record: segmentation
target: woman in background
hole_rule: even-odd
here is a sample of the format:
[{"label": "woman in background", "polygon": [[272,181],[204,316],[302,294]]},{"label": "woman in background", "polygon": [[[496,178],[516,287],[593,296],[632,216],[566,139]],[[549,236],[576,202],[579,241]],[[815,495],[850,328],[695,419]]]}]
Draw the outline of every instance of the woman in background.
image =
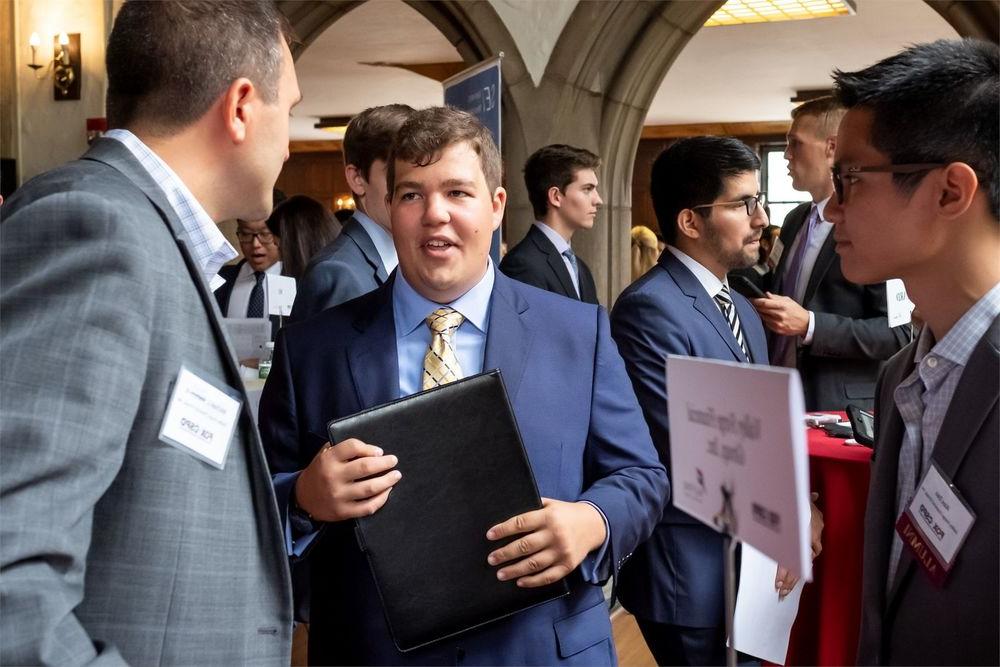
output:
[{"label": "woman in background", "polygon": [[295,195],[280,203],[273,211],[266,223],[270,231],[281,239],[281,257],[283,264],[282,274],[299,280],[313,256],[333,241],[340,233],[341,225],[327,208],[317,200],[304,195]]},{"label": "woman in background", "polygon": [[656,264],[660,251],[658,247],[658,240],[655,233],[647,227],[640,225],[631,228],[631,278],[633,282]]}]

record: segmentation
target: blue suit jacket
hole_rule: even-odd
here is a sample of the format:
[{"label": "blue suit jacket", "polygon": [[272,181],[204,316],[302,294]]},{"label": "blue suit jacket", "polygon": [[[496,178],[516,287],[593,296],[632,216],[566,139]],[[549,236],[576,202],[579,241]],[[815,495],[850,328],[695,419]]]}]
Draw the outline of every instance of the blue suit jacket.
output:
[{"label": "blue suit jacket", "polygon": [[[669,470],[669,437],[664,357],[669,354],[725,360],[747,361],[717,305],[690,271],[669,250],[662,253],[658,264],[624,291],[612,311],[612,330],[661,458]],[[622,570],[618,591],[623,606],[638,617],[655,622],[696,627],[715,627],[723,624],[724,601],[721,535],[670,504],[650,539],[638,549]],[[746,299],[733,291],[732,295],[753,362],[767,364],[767,350],[764,329],[756,312]]]},{"label": "blue suit jacket", "polygon": [[373,241],[355,217],[351,218],[344,226],[338,237],[311,260],[297,286],[297,292],[289,322],[302,321],[321,312],[362,295],[377,288],[387,280],[388,275]]},{"label": "blue suit jacket", "polygon": [[[665,470],[659,462],[620,357],[611,338],[607,314],[599,307],[570,300],[511,280],[497,272],[491,302],[483,369],[501,369],[541,496],[569,501],[588,500],[603,510],[610,528],[609,573],[652,531],[669,494]],[[577,571],[569,576],[570,595],[431,646],[401,655],[393,646],[369,567],[355,540],[352,521],[327,525],[304,560],[311,564],[310,660],[318,664],[485,664],[611,664],[615,662],[609,618],[600,587],[584,582]],[[273,474],[302,470],[326,441],[326,422],[396,398],[398,378],[391,279],[382,288],[279,332],[273,366],[260,405],[261,430]],[[276,484],[280,507],[287,508],[292,479]]]}]

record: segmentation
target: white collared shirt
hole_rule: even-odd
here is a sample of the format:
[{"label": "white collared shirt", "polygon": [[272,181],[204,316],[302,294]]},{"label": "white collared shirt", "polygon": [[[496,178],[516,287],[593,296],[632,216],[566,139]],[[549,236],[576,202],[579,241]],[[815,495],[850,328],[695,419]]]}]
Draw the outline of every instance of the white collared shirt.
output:
[{"label": "white collared shirt", "polygon": [[356,210],[353,215],[372,240],[380,259],[387,274],[391,273],[398,266],[398,259],[391,234],[362,211]]},{"label": "white collared shirt", "polygon": [[[245,318],[251,293],[256,283],[255,272],[249,262],[244,262],[235,278],[226,313],[226,317],[233,318]],[[281,275],[282,262],[278,261],[263,272],[267,275]],[[268,318],[268,309],[267,292],[265,287],[264,295],[263,312],[263,318]]]},{"label": "white collared shirt", "polygon": [[103,136],[119,141],[128,149],[162,190],[186,232],[190,247],[196,261],[201,268],[205,282],[209,284],[222,266],[239,255],[188,188],[172,169],[134,134],[124,129],[112,129]]},{"label": "white collared shirt", "polygon": [[728,287],[728,282],[721,280],[707,268],[685,253],[674,246],[668,245],[667,248],[681,263],[693,273],[695,277],[712,299],[722,291],[723,284]]}]

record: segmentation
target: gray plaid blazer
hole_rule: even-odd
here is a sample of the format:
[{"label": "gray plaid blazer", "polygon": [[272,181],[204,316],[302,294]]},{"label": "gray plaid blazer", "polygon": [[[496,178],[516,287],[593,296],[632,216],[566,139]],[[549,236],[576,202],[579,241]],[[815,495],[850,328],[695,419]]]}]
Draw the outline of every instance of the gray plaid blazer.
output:
[{"label": "gray plaid blazer", "polygon": [[182,226],[159,188],[123,145],[111,139],[99,140],[83,158],[35,178],[18,190],[0,210],[0,460],[0,664],[17,664],[288,664],[292,626],[290,584],[279,516],[258,435],[245,407],[222,471],[157,440],[172,384],[182,364],[242,391],[231,348],[220,324],[220,313],[188,249]]}]

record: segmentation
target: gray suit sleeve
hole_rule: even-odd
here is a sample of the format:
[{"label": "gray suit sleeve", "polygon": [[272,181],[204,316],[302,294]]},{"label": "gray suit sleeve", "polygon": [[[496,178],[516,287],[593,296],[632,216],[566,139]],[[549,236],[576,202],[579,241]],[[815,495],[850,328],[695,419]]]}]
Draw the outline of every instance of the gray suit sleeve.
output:
[{"label": "gray suit sleeve", "polygon": [[909,341],[908,326],[890,328],[888,324],[885,287],[884,283],[864,286],[864,308],[869,317],[855,318],[824,312],[815,312],[815,327],[811,345],[806,348],[808,354],[815,356],[860,359],[885,360],[894,355]]},{"label": "gray suit sleeve", "polygon": [[4,323],[0,346],[3,363],[0,378],[0,446],[4,462],[0,474],[1,524],[0,531],[0,636],[0,664],[112,664],[124,662],[116,649],[101,637],[91,637],[73,612],[84,596],[87,556],[91,542],[94,508],[118,474],[144,386],[154,292],[144,269],[146,246],[139,225],[100,196],[76,193],[43,198],[16,211],[0,225],[0,264],[2,271],[0,306]]}]

